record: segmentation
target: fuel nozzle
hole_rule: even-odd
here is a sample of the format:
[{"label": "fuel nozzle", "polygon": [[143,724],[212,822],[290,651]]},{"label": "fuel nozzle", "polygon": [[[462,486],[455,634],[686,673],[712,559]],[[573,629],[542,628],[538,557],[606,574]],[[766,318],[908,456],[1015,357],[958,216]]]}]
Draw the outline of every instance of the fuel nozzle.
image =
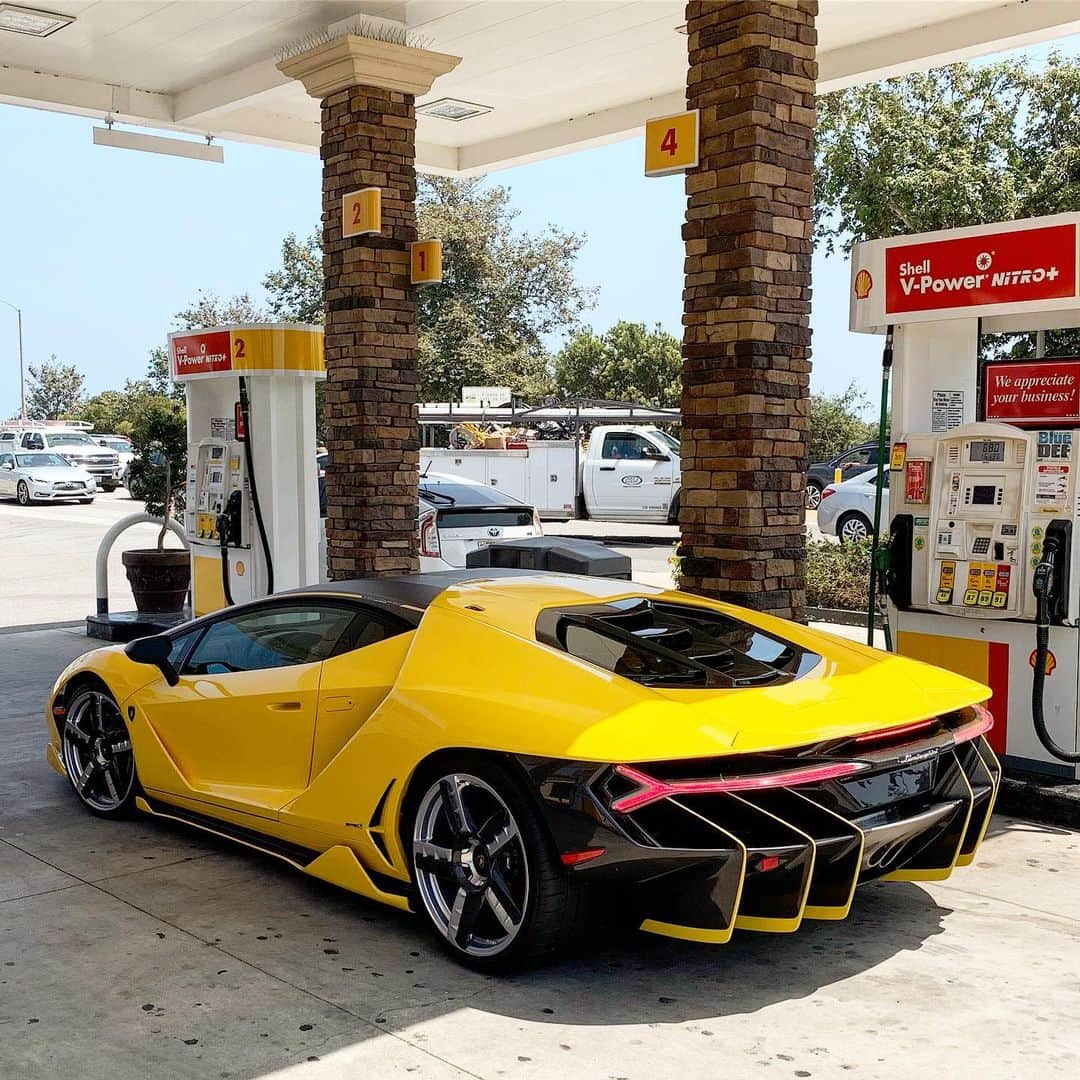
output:
[{"label": "fuel nozzle", "polygon": [[[1041,560],[1034,570],[1032,582],[1032,590],[1037,600],[1045,602],[1045,607],[1054,598],[1057,586],[1056,563],[1059,552],[1059,544],[1055,537],[1048,536],[1044,542]],[[1039,617],[1037,621],[1044,622],[1043,618]]]}]

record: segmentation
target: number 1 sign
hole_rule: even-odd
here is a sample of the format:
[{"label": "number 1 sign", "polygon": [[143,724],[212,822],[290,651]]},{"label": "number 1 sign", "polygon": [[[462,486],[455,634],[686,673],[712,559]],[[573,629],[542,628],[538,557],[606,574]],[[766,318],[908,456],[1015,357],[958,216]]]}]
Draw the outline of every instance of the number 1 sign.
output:
[{"label": "number 1 sign", "polygon": [[417,285],[436,284],[443,281],[442,267],[442,242],[438,240],[424,240],[415,242],[410,245],[411,275],[411,283]]},{"label": "number 1 sign", "polygon": [[645,141],[645,173],[646,177],[661,176],[694,168],[699,164],[699,110],[692,110],[679,114],[652,119],[646,122]]}]

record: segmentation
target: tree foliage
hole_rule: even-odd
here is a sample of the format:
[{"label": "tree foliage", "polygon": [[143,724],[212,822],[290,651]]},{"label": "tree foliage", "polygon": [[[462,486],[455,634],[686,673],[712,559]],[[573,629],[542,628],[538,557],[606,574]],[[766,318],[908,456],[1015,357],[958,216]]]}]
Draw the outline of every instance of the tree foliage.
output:
[{"label": "tree foliage", "polygon": [[836,394],[811,394],[810,462],[825,461],[853,446],[866,441],[876,434],[876,427],[866,417],[871,407],[870,398],[853,380],[844,391]]},{"label": "tree foliage", "polygon": [[54,353],[48,360],[37,365],[31,364],[28,368],[29,377],[26,399],[26,409],[28,417],[35,420],[76,418],[84,398],[85,379],[75,366],[60,363]]},{"label": "tree foliage", "polygon": [[1080,103],[1080,62],[1054,55],[1038,71],[1015,59],[989,64],[958,64],[827,94],[818,101],[816,212],[817,237],[831,251],[865,239],[964,226],[1076,210],[1080,205],[1080,132],[1074,119]]},{"label": "tree foliage", "polygon": [[[136,456],[130,466],[130,488],[144,495],[147,513],[164,518],[182,513],[186,479],[187,435],[186,410],[183,402],[157,395],[143,397],[137,404],[131,417],[130,433]],[[164,523],[158,539],[158,549],[163,548],[166,529]]]},{"label": "tree foliage", "polygon": [[659,407],[677,407],[680,401],[682,360],[680,342],[659,325],[650,330],[642,323],[620,321],[600,336],[588,330],[579,331],[558,353],[555,360],[555,382],[558,389],[568,394],[598,398],[649,403]]},{"label": "tree foliage", "polygon": [[[592,303],[592,292],[575,283],[574,266],[584,238],[552,227],[533,233],[517,228],[508,190],[477,180],[419,177],[417,208],[420,236],[443,241],[444,282],[418,291],[418,352],[422,397],[427,400],[457,399],[463,385],[508,385],[518,394],[533,401],[552,391],[552,373],[546,341],[552,335],[573,329],[581,313]],[[317,234],[302,241],[292,234],[283,241],[281,266],[263,278],[274,318],[321,323],[323,308],[322,246]]]}]

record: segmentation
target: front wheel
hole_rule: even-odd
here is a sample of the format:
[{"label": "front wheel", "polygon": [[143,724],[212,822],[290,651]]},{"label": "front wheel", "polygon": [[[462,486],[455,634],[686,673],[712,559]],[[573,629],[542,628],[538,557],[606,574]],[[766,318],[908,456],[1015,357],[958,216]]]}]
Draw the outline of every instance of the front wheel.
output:
[{"label": "front wheel", "polygon": [[421,780],[419,800],[411,820],[408,837],[417,911],[421,912],[452,956],[479,970],[505,970],[541,960],[560,951],[580,930],[585,889],[557,863],[542,819],[517,782],[503,766],[477,758],[450,762]]},{"label": "front wheel", "polygon": [[822,499],[822,489],[815,481],[808,481],[805,488],[805,508],[808,510],[818,510]]},{"label": "front wheel", "polygon": [[861,514],[852,512],[842,516],[837,524],[837,534],[841,544],[862,542],[869,538],[871,531],[870,522]]},{"label": "front wheel", "polygon": [[93,498],[84,498],[79,500],[80,503],[84,505],[89,505],[93,503]]},{"label": "front wheel", "polygon": [[86,808],[97,815],[110,818],[127,816],[133,809],[136,790],[136,775],[132,744],[118,706],[110,693],[94,688],[85,688],[75,693],[67,709],[61,730],[63,764],[77,796]]},{"label": "front wheel", "polygon": [[27,506],[31,505],[33,501],[28,486],[24,481],[20,481],[17,488],[17,501],[22,506]]}]

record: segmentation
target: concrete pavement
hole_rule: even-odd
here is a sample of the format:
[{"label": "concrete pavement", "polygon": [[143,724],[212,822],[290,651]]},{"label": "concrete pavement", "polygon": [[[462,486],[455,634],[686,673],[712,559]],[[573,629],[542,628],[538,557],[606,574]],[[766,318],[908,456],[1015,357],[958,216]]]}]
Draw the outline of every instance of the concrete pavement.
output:
[{"label": "concrete pavement", "polygon": [[0,722],[0,1077],[25,1080],[71,1075],[83,1080],[139,1078],[358,1077],[664,1078],[760,1075],[780,1078],[1071,1077],[1080,1074],[1080,900],[1080,834],[996,816],[978,863],[941,885],[879,884],[861,890],[848,921],[809,924],[791,937],[740,933],[726,948],[697,947],[636,934],[599,942],[553,967],[498,980],[473,974],[446,960],[415,920],[304,878],[271,859],[148,819],[109,824],[87,814],[43,760],[42,707],[48,685],[61,666],[88,646],[76,630],[0,634],[0,684],[6,705]]}]

